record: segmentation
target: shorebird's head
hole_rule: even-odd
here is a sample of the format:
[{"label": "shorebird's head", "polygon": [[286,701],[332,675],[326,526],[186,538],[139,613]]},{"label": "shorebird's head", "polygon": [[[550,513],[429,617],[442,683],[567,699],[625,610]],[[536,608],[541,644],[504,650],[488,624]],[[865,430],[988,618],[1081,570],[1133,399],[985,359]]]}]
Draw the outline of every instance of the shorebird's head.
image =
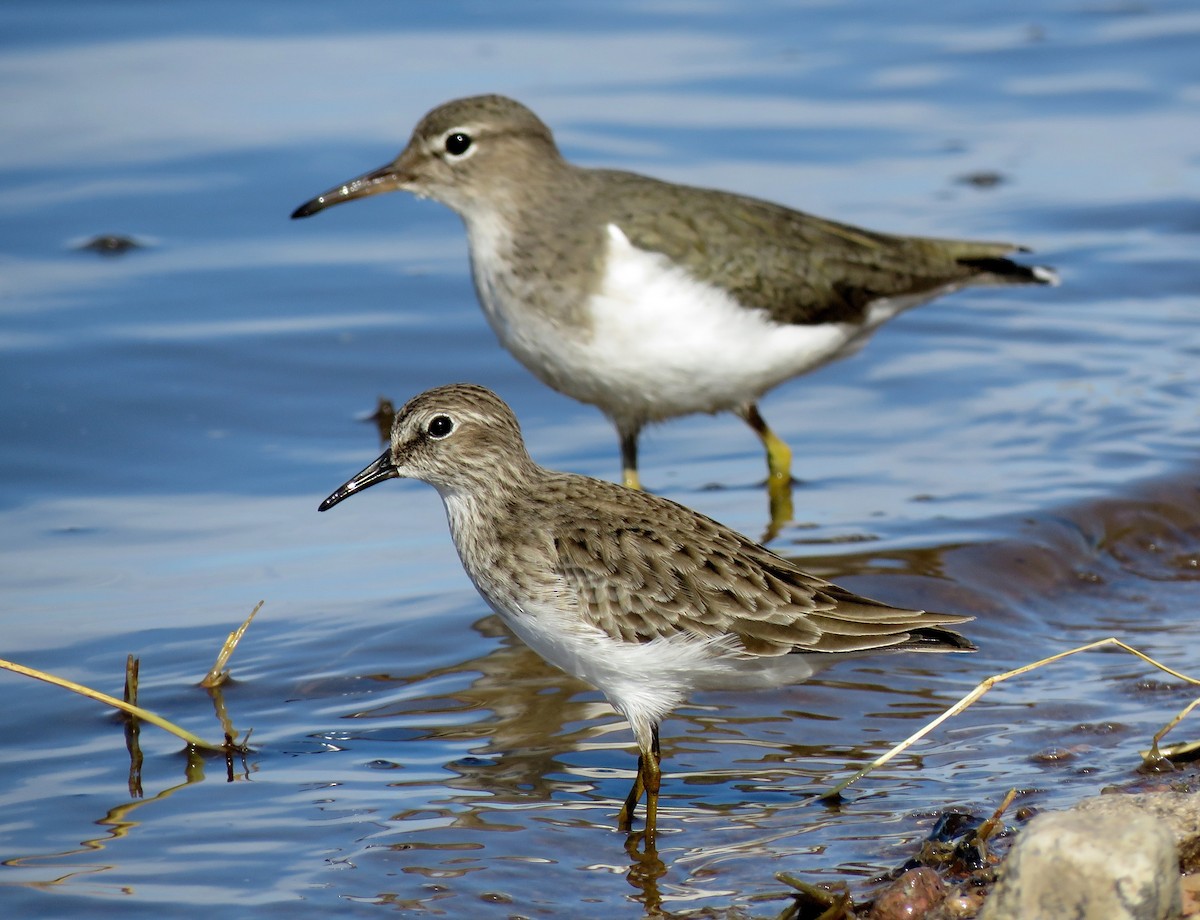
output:
[{"label": "shorebird's head", "polygon": [[331,189],[294,210],[292,218],[307,217],[333,205],[383,192],[405,190],[421,197],[431,197],[464,214],[483,201],[506,194],[508,188],[532,182],[540,171],[552,169],[562,162],[549,128],[529,109],[514,100],[498,95],[483,95],[450,101],[430,111],[417,125],[407,146],[392,162]]},{"label": "shorebird's head", "polygon": [[318,507],[323,512],[355,493],[390,478],[415,478],[431,484],[443,494],[496,490],[496,484],[518,482],[536,468],[525,447],[517,420],[505,402],[489,389],[469,384],[454,384],[431,389],[413,398],[398,411],[392,427],[390,446],[381,456],[333,492]]}]

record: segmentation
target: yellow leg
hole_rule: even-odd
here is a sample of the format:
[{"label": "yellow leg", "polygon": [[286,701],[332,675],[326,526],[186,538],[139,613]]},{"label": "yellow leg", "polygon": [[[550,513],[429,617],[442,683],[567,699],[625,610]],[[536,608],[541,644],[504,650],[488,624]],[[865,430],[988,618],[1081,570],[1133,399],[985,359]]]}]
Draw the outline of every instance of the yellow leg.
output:
[{"label": "yellow leg", "polygon": [[768,428],[762,436],[762,440],[767,453],[769,477],[772,485],[776,483],[786,486],[790,486],[792,482],[791,472],[792,452],[788,445]]},{"label": "yellow leg", "polygon": [[635,815],[637,805],[645,789],[643,777],[644,755],[639,755],[637,774],[633,785],[618,815],[618,829],[627,833],[632,830],[632,822]]},{"label": "yellow leg", "polygon": [[792,452],[789,446],[771,430],[759,412],[755,404],[750,403],[738,413],[760,437],[767,454],[768,476],[767,480],[771,520],[764,538],[764,542],[775,537],[782,526],[793,519],[792,481],[791,470]]},{"label": "yellow leg", "polygon": [[634,783],[618,815],[618,829],[627,833],[631,832],[637,805],[644,792],[646,796],[646,820],[644,834],[647,847],[653,848],[656,831],[658,799],[661,782],[661,755],[658,726],[653,724],[649,746],[641,746],[638,762],[638,768]]},{"label": "yellow leg", "polygon": [[[661,782],[661,775],[660,756],[656,748],[650,756],[645,758],[644,782],[646,794],[646,814],[644,836],[647,849],[653,849],[655,845],[659,791]],[[655,735],[655,746],[657,749],[657,729]]]},{"label": "yellow leg", "polygon": [[742,409],[739,414],[759,436],[766,451],[769,477],[768,482],[772,485],[777,482],[783,485],[791,486],[791,470],[792,452],[789,446],[771,430],[759,412],[756,405],[752,403]]}]

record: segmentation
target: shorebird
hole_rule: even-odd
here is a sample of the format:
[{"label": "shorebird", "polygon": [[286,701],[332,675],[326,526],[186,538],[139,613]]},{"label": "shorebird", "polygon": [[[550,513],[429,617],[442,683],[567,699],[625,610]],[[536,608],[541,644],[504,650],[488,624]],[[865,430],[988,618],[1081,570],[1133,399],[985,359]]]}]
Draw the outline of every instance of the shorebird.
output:
[{"label": "shorebird", "polygon": [[661,777],[659,723],[693,691],[776,687],[801,682],[830,661],[877,652],[944,652],[973,650],[973,644],[946,627],[972,618],[894,607],[853,593],[810,574],[726,526],[667,499],[586,476],[546,470],[528,454],[515,415],[495,393],[478,386],[460,384],[432,389],[410,400],[395,416],[389,449],[320,503],[321,512],[371,486],[395,477],[423,480],[440,492],[462,566],[484,599],[516,635],[552,664],[599,689],[632,728],[639,750],[637,776],[617,818],[622,830],[630,831],[637,804],[646,795],[646,842],[654,842]]},{"label": "shorebird", "polygon": [[1053,284],[1057,277],[1047,268],[1017,264],[1005,257],[1022,248],[1012,244],[898,236],[853,227],[745,196],[666,182],[633,173],[576,166],[562,157],[549,128],[525,105],[501,95],[484,95],[445,102],[420,119],[406,148],[389,164],[335,187],[295,209],[292,218],[307,217],[335,204],[397,189],[439,201],[457,212],[466,225],[474,283],[484,312],[498,339],[525,367],[550,387],[602,410],[617,427],[625,485],[638,488],[638,437],[645,425],[690,413],[736,412],[757,433],[766,449],[774,523],[791,517],[791,450],[765,423],[757,403],[766,392],[787,380],[857,351],[878,326],[907,308],[965,286],[993,283]]}]

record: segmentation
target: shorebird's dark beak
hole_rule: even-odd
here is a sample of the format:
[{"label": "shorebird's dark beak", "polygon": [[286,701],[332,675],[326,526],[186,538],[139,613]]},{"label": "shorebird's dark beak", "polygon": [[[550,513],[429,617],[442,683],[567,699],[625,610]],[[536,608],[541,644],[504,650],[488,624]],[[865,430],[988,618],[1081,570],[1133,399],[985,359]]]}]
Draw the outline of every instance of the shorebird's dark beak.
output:
[{"label": "shorebird's dark beak", "polygon": [[327,208],[347,201],[404,188],[411,179],[407,171],[398,167],[399,161],[395,161],[380,168],[362,175],[327,191],[297,208],[291,215],[292,219],[307,217]]},{"label": "shorebird's dark beak", "polygon": [[389,449],[373,462],[333,492],[320,504],[318,511],[326,511],[357,492],[391,478],[397,478],[399,474],[393,460]]}]

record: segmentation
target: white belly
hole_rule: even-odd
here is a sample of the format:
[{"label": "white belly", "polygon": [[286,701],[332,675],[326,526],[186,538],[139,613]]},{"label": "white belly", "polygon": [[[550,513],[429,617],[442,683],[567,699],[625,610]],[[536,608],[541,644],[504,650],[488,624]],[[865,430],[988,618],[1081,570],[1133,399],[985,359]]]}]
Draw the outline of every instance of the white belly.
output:
[{"label": "white belly", "polygon": [[[616,640],[595,627],[582,623],[575,612],[543,607],[515,612],[494,606],[514,633],[547,661],[602,691],[611,704],[629,721],[639,740],[648,740],[651,729],[698,688],[740,689],[761,685],[744,679],[744,670],[750,663],[747,655],[736,653],[737,642],[731,638],[703,638],[681,634],[641,643],[629,643]],[[775,677],[760,686],[775,686],[793,681]],[[807,677],[811,670],[807,669],[795,679]]]},{"label": "white belly", "polygon": [[[911,304],[897,301],[873,303],[865,324],[778,324],[760,310],[740,306],[723,290],[700,281],[659,254],[636,248],[616,225],[609,225],[606,270],[598,289],[579,310],[538,311],[529,308],[517,282],[502,269],[502,262],[476,248],[484,239],[471,239],[477,286],[485,312],[503,345],[544,382],[573,398],[599,406],[613,418],[647,422],[690,413],[732,410],[756,399],[781,382],[855,350],[875,326]],[[573,313],[579,320],[565,325],[560,317]]]}]

